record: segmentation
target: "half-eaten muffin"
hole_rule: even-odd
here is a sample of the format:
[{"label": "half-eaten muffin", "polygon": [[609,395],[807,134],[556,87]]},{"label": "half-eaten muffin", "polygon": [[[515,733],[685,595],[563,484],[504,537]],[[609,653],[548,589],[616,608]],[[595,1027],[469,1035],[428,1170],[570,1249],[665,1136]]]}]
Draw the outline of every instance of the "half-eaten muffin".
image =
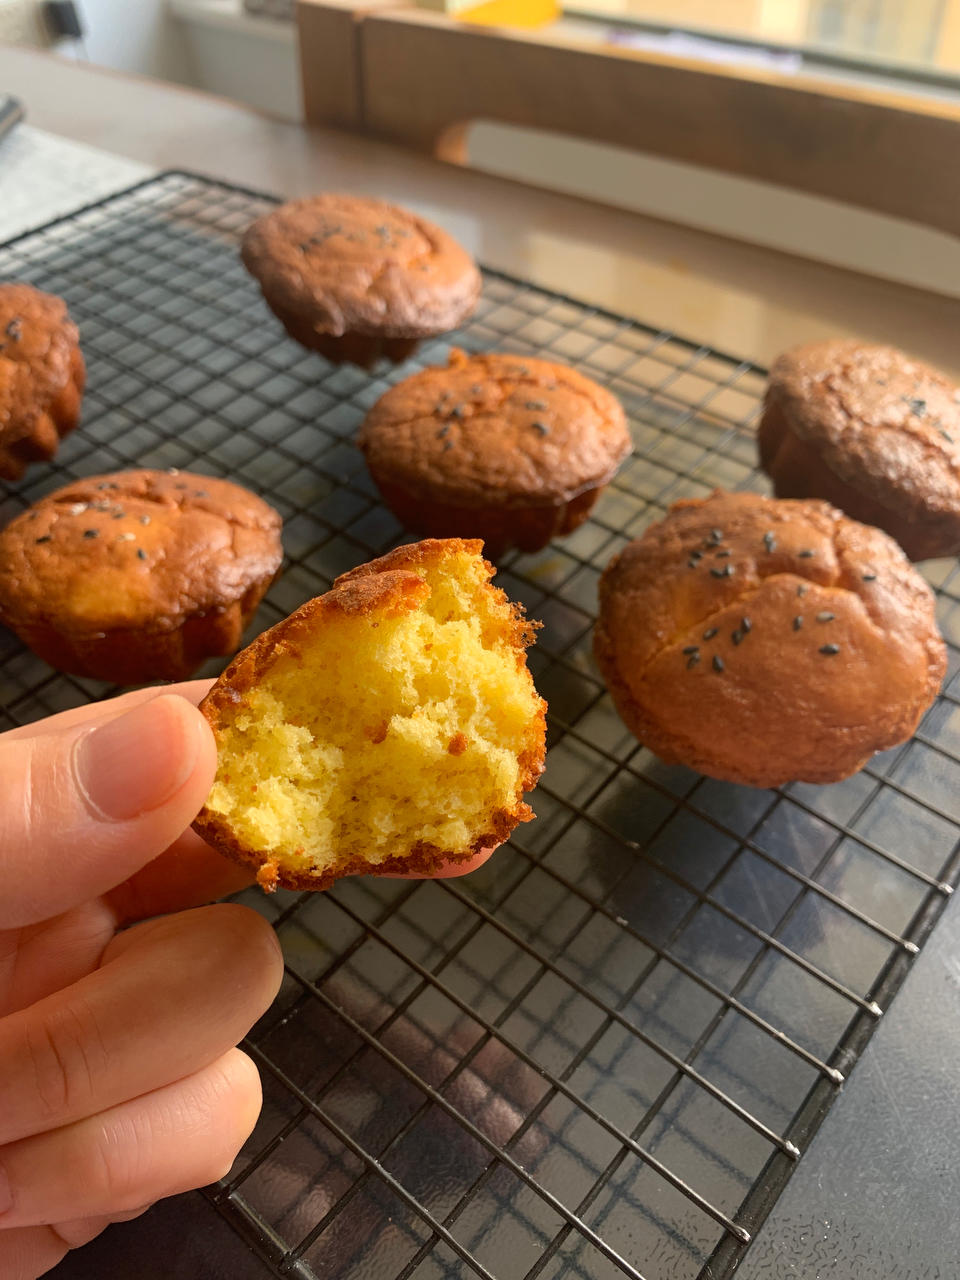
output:
[{"label": "half-eaten muffin", "polygon": [[370,872],[429,874],[503,841],[518,823],[534,817],[523,798],[542,772],[545,744],[545,704],[536,691],[524,656],[535,629],[490,580],[494,569],[481,557],[481,543],[450,538],[404,546],[339,578],[328,593],[308,602],[261,636],[231,663],[201,705],[218,741],[218,777],[194,828],[221,853],[253,867],[263,888],[323,889],[342,876]]}]

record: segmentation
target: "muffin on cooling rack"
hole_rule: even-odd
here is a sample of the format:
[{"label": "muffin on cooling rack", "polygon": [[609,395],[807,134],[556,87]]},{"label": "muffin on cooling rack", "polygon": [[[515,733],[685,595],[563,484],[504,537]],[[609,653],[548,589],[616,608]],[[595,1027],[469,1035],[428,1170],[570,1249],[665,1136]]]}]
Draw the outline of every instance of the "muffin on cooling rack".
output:
[{"label": "muffin on cooling rack", "polygon": [[79,346],[79,334],[61,298],[40,291],[25,283],[0,284],[0,479],[11,481],[20,479],[29,463],[54,457],[61,439],[78,424],[86,370]]},{"label": "muffin on cooling rack", "polygon": [[772,368],[758,435],[761,464],[771,477],[778,497],[823,497],[857,520],[882,528],[894,537],[912,560],[960,554],[960,388],[936,370],[890,347],[836,340],[794,348],[777,359]]},{"label": "muffin on cooling rack", "polygon": [[372,871],[429,873],[501,842],[517,824],[534,816],[522,799],[543,770],[546,706],[537,694],[523,655],[534,630],[490,579],[494,570],[480,556],[480,543],[449,540],[406,545],[339,578],[328,593],[307,603],[257,639],[231,663],[201,705],[218,741],[218,776],[194,828],[221,853],[256,868],[263,888],[323,889],[341,876]]},{"label": "muffin on cooling rack", "polygon": [[572,369],[545,360],[494,354],[468,356],[454,349],[446,367],[427,368],[392,387],[372,408],[361,428],[357,442],[387,506],[408,529],[432,535],[474,537],[484,540],[486,554],[495,559],[511,547],[534,552],[555,537],[571,532],[585,520],[601,492],[630,451],[631,442],[622,407],[611,393]]},{"label": "muffin on cooling rack", "polygon": [[617,555],[602,575],[594,654],[619,712],[630,730],[658,756],[717,778],[768,788],[794,780],[823,783],[840,780],[862,767],[873,754],[908,739],[938,691],[946,666],[946,649],[936,627],[933,593],[890,537],[876,529],[856,523],[822,501],[776,501],[752,494],[716,493],[707,499],[678,502],[661,521]]},{"label": "muffin on cooling rack", "polygon": [[235,484],[211,477],[174,471],[134,470],[90,477],[50,493],[0,532],[0,621],[14,631],[32,651],[58,669],[121,684],[186,678],[207,658],[235,652],[246,626],[281,564],[280,515],[258,497]]},{"label": "muffin on cooling rack", "polygon": [[481,290],[481,276],[471,257],[446,231],[411,212],[377,200],[346,195],[328,194],[289,202],[254,222],[243,238],[241,253],[245,266],[259,282],[265,300],[295,340],[335,362],[351,362],[368,368],[382,356],[396,363],[411,355],[420,340],[456,328],[472,313]]}]

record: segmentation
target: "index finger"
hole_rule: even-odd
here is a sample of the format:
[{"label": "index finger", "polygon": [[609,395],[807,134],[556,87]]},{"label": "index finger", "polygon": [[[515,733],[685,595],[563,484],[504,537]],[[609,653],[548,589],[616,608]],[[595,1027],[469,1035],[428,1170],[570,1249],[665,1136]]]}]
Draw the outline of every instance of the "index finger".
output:
[{"label": "index finger", "polygon": [[92,702],[7,731],[0,735],[0,741],[10,741],[60,732],[77,724],[109,719],[164,694],[172,694],[182,697],[197,706],[215,682],[211,679],[195,680],[147,687],[96,702]]}]

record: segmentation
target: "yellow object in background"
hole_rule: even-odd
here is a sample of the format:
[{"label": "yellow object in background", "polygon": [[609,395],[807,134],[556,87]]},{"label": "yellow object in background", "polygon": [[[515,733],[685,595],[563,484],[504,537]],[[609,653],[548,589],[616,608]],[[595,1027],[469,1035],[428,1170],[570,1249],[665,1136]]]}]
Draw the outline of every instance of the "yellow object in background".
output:
[{"label": "yellow object in background", "polygon": [[461,20],[477,24],[534,28],[546,25],[560,17],[561,7],[557,0],[482,0],[481,4],[475,0],[417,0],[422,7],[442,11]]}]

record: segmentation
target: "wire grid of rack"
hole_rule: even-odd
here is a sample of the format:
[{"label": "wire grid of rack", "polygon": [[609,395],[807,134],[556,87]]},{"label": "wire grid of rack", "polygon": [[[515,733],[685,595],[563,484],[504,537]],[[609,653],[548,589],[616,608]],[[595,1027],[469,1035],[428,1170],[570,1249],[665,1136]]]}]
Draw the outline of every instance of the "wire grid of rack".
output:
[{"label": "wire grid of rack", "polygon": [[[378,498],[351,438],[364,413],[390,383],[445,356],[448,345],[544,354],[573,363],[618,394],[629,414],[636,449],[583,528],[539,554],[505,557],[498,581],[544,625],[530,663],[550,707],[548,769],[533,798],[538,816],[472,877],[435,883],[353,878],[320,895],[244,896],[275,925],[288,963],[280,996],[246,1041],[265,1081],[263,1116],[228,1178],[205,1194],[260,1256],[265,1274],[398,1280],[482,1276],[497,1280],[722,1277],[732,1273],[939,914],[959,871],[960,741],[957,682],[960,580],[954,560],[927,564],[951,658],[945,689],[914,738],[839,785],[764,791],[719,783],[659,762],[622,728],[590,660],[596,581],[607,560],[675,500],[721,488],[763,490],[752,432],[764,375],[758,367],[490,271],[475,318],[453,338],[428,343],[401,369],[333,368],[284,337],[237,260],[237,235],[271,200],[187,174],[166,174],[0,247],[0,272],[63,295],[79,323],[90,372],[83,422],[50,464],[4,492],[0,521],[68,479],[125,466],[179,467],[228,476],[260,492],[284,514],[286,562],[247,638],[328,587],[336,575],[405,538]],[[24,723],[114,692],[101,684],[53,672],[0,629],[0,728]]]}]

